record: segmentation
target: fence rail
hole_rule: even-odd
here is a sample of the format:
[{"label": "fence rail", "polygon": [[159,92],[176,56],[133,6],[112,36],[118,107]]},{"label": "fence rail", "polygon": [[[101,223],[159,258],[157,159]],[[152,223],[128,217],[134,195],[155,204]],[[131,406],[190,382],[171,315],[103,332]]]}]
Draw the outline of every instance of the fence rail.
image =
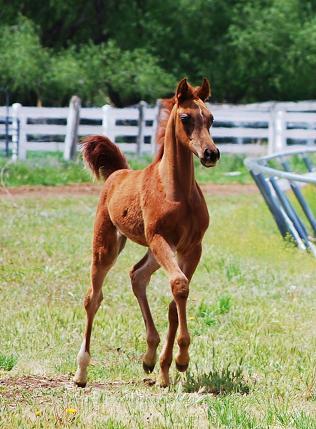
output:
[{"label": "fence rail", "polygon": [[[242,105],[222,105],[210,104],[209,107],[213,114],[215,119],[212,131],[213,138],[223,152],[254,154],[258,155],[269,154],[284,150],[288,146],[295,147],[299,144],[311,145],[316,143],[316,102],[312,101],[293,103],[275,103],[271,102]],[[141,101],[140,105],[121,109],[107,105],[100,108],[81,108],[78,135],[82,137],[91,134],[104,134],[117,143],[123,151],[137,153],[153,153],[155,149],[155,135],[159,105],[152,107]],[[29,151],[37,150],[42,151],[63,151],[67,126],[67,120],[69,108],[24,107],[17,103],[10,107],[9,114],[14,124],[20,124],[10,127],[9,133],[12,140],[18,139],[19,145],[19,158],[24,159]],[[0,122],[0,149],[4,148],[4,131]],[[6,116],[6,108],[0,106],[0,117]],[[19,128],[19,136],[13,136]]]}]

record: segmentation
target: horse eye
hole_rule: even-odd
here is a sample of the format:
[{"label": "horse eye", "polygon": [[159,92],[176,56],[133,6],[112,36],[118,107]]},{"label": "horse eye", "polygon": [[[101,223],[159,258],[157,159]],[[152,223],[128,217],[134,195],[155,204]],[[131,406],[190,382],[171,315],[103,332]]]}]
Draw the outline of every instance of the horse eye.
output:
[{"label": "horse eye", "polygon": [[210,128],[212,126],[214,121],[214,117],[212,115],[210,118]]},{"label": "horse eye", "polygon": [[190,118],[190,115],[186,114],[180,114],[180,120],[184,123],[188,123]]}]

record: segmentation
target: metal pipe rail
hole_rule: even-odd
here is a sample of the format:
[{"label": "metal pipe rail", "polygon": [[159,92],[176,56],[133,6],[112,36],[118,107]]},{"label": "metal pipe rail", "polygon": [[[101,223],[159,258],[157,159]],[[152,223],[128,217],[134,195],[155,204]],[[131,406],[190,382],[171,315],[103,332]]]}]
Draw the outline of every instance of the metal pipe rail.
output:
[{"label": "metal pipe rail", "polygon": [[[300,249],[307,250],[316,257],[316,248],[315,244],[316,230],[316,218],[309,204],[300,188],[305,185],[316,185],[316,166],[311,159],[311,155],[316,155],[316,147],[305,147],[307,148],[277,153],[257,159],[246,159],[245,164],[263,197],[270,211],[274,218],[280,232],[284,238],[292,237],[292,239]],[[304,164],[307,171],[303,174],[296,173],[291,171],[289,159],[294,156],[300,158]],[[294,206],[288,196],[288,190],[292,191],[303,213],[308,225],[307,227]],[[277,161],[282,169],[272,168],[268,163],[272,161]]]}]

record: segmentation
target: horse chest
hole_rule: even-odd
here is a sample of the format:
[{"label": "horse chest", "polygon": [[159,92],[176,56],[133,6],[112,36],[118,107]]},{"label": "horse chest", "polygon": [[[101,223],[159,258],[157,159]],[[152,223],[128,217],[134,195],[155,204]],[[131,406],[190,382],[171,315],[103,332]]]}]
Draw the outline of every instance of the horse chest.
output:
[{"label": "horse chest", "polygon": [[199,212],[189,210],[187,215],[183,222],[181,222],[180,227],[179,241],[177,247],[186,249],[192,245],[201,241],[208,226],[209,220],[208,213],[203,210]]},{"label": "horse chest", "polygon": [[167,241],[171,243],[178,248],[187,248],[192,245],[201,241],[208,226],[209,220],[208,213],[205,202],[197,199],[193,204],[186,203],[173,203],[165,204],[160,210],[158,221],[153,224],[151,234],[152,235],[156,233],[163,235]]}]

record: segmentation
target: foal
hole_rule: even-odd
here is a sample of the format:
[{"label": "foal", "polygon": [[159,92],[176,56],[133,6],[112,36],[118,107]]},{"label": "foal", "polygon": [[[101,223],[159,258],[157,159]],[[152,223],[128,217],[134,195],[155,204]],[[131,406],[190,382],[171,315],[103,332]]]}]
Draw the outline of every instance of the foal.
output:
[{"label": "foal", "polygon": [[209,215],[203,195],[194,177],[193,153],[197,156],[205,167],[213,167],[221,156],[210,135],[210,128],[214,119],[204,103],[211,93],[209,83],[205,78],[201,87],[193,88],[184,78],[178,85],[175,96],[175,101],[166,128],[164,144],[157,159],[142,171],[134,171],[129,169],[125,158],[117,147],[103,136],[91,136],[85,139],[82,146],[83,158],[98,179],[101,175],[106,181],[100,196],[94,228],[93,253],[91,271],[91,285],[84,302],[87,315],[87,322],[83,341],[77,359],[78,366],[74,379],[77,386],[84,387],[87,381],[87,369],[90,359],[90,340],[93,320],[102,300],[102,284],[107,273],[113,265],[124,246],[127,238],[148,248],[144,257],[132,268],[130,275],[133,291],[139,303],[145,324],[147,337],[147,350],[143,357],[143,368],[148,373],[153,371],[157,358],[156,352],[160,339],[153,320],[145,291],[152,275],[160,266],[164,269],[169,278],[173,299],[169,306],[169,326],[166,341],[160,356],[160,386],[169,386],[169,370],[172,360],[173,347],[178,327],[179,331],[177,339],[179,351],[175,358],[176,366],[179,371],[184,371],[188,368],[190,336],[188,332],[186,316],[186,304],[189,292],[189,283],[201,257],[201,241],[209,223]]}]

